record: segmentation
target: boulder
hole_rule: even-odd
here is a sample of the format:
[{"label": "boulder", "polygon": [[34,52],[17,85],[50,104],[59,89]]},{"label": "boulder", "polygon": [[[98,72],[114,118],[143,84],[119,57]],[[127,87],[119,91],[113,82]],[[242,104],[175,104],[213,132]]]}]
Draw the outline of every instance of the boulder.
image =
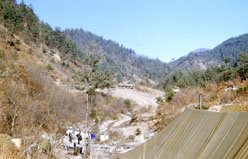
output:
[{"label": "boulder", "polygon": [[8,159],[12,159],[21,158],[18,153],[19,153],[19,152],[15,145],[11,140],[11,137],[8,135],[4,134],[0,134],[0,158]]},{"label": "boulder", "polygon": [[51,144],[49,140],[50,139],[43,139],[40,144],[42,148],[42,150],[46,153],[50,153],[52,148]]}]

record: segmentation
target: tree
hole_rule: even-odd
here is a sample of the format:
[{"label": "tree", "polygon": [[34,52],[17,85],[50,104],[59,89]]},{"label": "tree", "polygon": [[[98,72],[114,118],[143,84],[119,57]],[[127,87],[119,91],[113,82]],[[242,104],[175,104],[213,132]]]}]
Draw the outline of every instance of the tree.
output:
[{"label": "tree", "polygon": [[174,93],[172,90],[173,89],[169,89],[166,91],[165,98],[166,102],[169,102],[173,99]]},{"label": "tree", "polygon": [[[101,70],[99,67],[100,58],[95,56],[91,56],[93,55],[89,56],[86,62],[87,62],[88,66],[83,72],[79,74],[77,78],[78,78],[83,86],[83,89],[86,91],[87,95],[86,117],[86,132],[87,134],[89,130],[88,127],[88,116],[89,106],[93,105],[94,106],[95,106],[95,102],[96,92],[97,89],[102,89],[110,87],[112,84],[112,80],[110,72]],[[97,119],[97,109],[95,108],[91,108],[91,112],[90,114],[91,118],[96,118],[95,123],[97,123],[100,121],[98,120]],[[85,157],[88,158],[90,156],[89,145],[89,138],[87,138],[86,141],[85,153]],[[90,100],[90,103],[88,103],[88,96]]]},{"label": "tree", "polygon": [[224,59],[224,61],[226,64],[230,62],[231,58],[228,56],[227,55]]},{"label": "tree", "polygon": [[230,64],[231,58],[228,56],[226,56],[224,59],[225,66],[227,69],[229,62]]},{"label": "tree", "polygon": [[241,79],[242,80],[246,80],[248,77],[248,53],[242,53],[239,55],[238,66],[238,72]]},{"label": "tree", "polygon": [[111,74],[108,70],[104,71],[100,69],[99,65],[100,59],[99,57],[94,56],[90,55],[92,56],[89,56],[87,62],[89,65],[83,72],[79,74],[79,79],[83,85],[83,89],[88,93],[90,100],[90,101],[94,100],[94,96],[96,95],[96,90],[98,89],[102,89],[111,87],[113,83],[112,80]]},{"label": "tree", "polygon": [[18,7],[17,7],[14,5],[16,4],[9,0],[5,0],[7,1],[0,2],[0,13],[2,14],[4,21],[4,25],[11,31],[16,32],[18,30],[22,30],[23,28],[23,16]]}]

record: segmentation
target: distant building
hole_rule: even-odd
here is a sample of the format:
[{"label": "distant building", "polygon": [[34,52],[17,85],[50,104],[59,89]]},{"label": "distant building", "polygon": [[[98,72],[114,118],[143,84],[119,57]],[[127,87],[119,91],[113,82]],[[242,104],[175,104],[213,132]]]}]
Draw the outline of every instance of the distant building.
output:
[{"label": "distant building", "polygon": [[120,88],[125,88],[130,89],[134,89],[133,83],[132,85],[130,81],[128,82],[120,83],[117,85],[119,89]]},{"label": "distant building", "polygon": [[225,88],[225,92],[230,91],[236,91],[237,89],[238,88],[234,86],[230,86],[230,87]]},{"label": "distant building", "polygon": [[171,90],[175,93],[181,92],[180,91],[179,87],[176,86]]},{"label": "distant building", "polygon": [[109,140],[109,135],[100,135],[100,141],[103,142]]}]

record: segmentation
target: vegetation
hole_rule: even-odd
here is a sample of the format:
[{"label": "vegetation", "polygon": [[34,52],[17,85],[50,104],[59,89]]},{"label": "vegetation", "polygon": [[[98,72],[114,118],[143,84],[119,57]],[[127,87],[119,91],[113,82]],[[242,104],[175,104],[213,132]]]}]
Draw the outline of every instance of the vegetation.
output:
[{"label": "vegetation", "polygon": [[47,64],[49,65],[46,65],[46,69],[49,71],[53,70],[53,68],[51,64]]},{"label": "vegetation", "polygon": [[186,73],[182,72],[183,71],[176,70],[172,72],[167,76],[165,78],[160,84],[160,87],[163,87],[164,89],[171,88],[175,86],[177,86],[181,88],[188,87],[205,87],[208,83],[212,83],[219,84],[222,82],[226,82],[231,81],[235,82],[235,80],[240,79],[243,81],[247,79],[248,77],[248,53],[241,53],[237,61],[234,65],[227,63],[231,60],[226,60],[224,65],[212,67],[207,68],[207,70],[193,70]]},{"label": "vegetation", "polygon": [[77,81],[78,80],[83,84],[84,88],[81,88],[85,90],[86,90],[90,97],[91,98],[96,94],[96,90],[98,89],[102,89],[111,87],[113,83],[112,81],[111,74],[108,70],[104,71],[100,70],[99,65],[100,59],[95,56],[90,56],[88,60],[88,63],[91,65],[81,72],[80,72],[75,76]]},{"label": "vegetation", "polygon": [[248,34],[244,34],[237,37],[231,38],[225,41],[211,50],[207,50],[192,52],[187,55],[180,58],[170,63],[171,66],[176,68],[188,71],[192,69],[202,69],[202,65],[203,65],[205,69],[210,66],[217,66],[221,64],[229,63],[231,65],[235,65],[235,64],[239,58],[239,54],[243,52],[248,52]]},{"label": "vegetation", "polygon": [[138,127],[135,131],[135,135],[137,136],[141,134],[142,133],[140,129]]},{"label": "vegetation", "polygon": [[228,105],[230,106],[226,106],[221,109],[221,112],[226,112],[224,113],[233,112],[237,112],[248,111],[248,105],[241,106],[239,105]]},{"label": "vegetation", "polygon": [[[69,82],[73,69],[79,70],[79,66],[74,66],[78,63],[84,66],[81,75],[88,78],[81,78],[81,82],[85,84],[88,82],[91,94],[94,95],[95,89],[110,86],[110,73],[104,72],[98,68],[99,59],[95,60],[89,59],[87,54],[80,50],[76,46],[71,40],[67,39],[63,32],[58,28],[54,30],[47,24],[40,22],[38,18],[33,12],[32,8],[22,3],[18,4],[12,0],[0,0],[0,69],[0,133],[8,134],[13,138],[23,138],[23,151],[19,154],[25,154],[24,152],[31,144],[40,142],[42,133],[52,133],[59,136],[69,124],[78,122],[84,120],[86,101],[85,94],[81,93],[74,94],[54,84],[54,80],[57,79],[57,69],[69,69],[66,73]],[[109,107],[102,107],[102,103],[95,103],[96,108],[92,110],[92,117],[104,114],[106,117],[117,115],[121,109],[117,108],[110,112],[116,105],[123,102],[116,99],[111,99],[108,101]],[[57,64],[57,62],[46,64],[47,59],[55,52],[59,54],[66,63]],[[38,155],[31,157],[38,158],[51,158],[48,156],[42,156]],[[98,96],[98,99],[104,100],[103,94]],[[74,64],[72,68],[68,68],[69,64]],[[62,64],[66,68],[61,68]]]},{"label": "vegetation", "polygon": [[0,51],[0,59],[4,59],[5,55],[5,54],[1,49]]},{"label": "vegetation", "polygon": [[[0,108],[1,115],[0,120],[0,133],[8,134],[12,136],[12,138],[28,138],[28,140],[24,140],[23,146],[24,149],[33,143],[38,143],[40,140],[40,135],[43,131],[57,133],[65,126],[67,122],[77,122],[83,120],[82,115],[85,111],[81,109],[83,103],[85,102],[85,98],[79,98],[76,96],[72,95],[65,90],[58,87],[53,84],[53,80],[48,76],[44,77],[44,67],[36,67],[35,58],[30,59],[25,53],[19,52],[19,57],[17,61],[13,61],[12,56],[6,53],[5,60],[0,62],[6,67],[1,71],[4,76],[0,76],[0,94],[1,98],[0,103],[1,107]],[[24,62],[20,63],[20,61],[26,61]]]},{"label": "vegetation", "polygon": [[246,80],[248,77],[248,53],[241,53],[239,57],[238,64],[238,73],[241,79],[242,80]]},{"label": "vegetation", "polygon": [[154,80],[158,80],[165,76],[169,72],[170,68],[167,64],[162,62],[158,59],[151,59],[147,57],[137,55],[134,50],[128,49],[117,43],[111,40],[106,40],[103,38],[89,32],[87,32],[82,29],[67,29],[63,32],[75,42],[78,47],[92,54],[97,55],[103,57],[103,59],[100,67],[103,69],[108,69],[115,73],[115,75],[118,81],[121,81],[123,77],[127,77],[133,80],[133,74],[137,75],[142,78],[149,78]]},{"label": "vegetation", "polygon": [[[167,75],[171,71],[168,65],[160,61],[137,55],[133,50],[125,48],[117,43],[110,40],[106,40],[83,30],[65,30],[66,36],[63,31],[59,28],[52,29],[48,24],[40,21],[31,8],[23,3],[18,4],[13,0],[0,0],[0,34],[1,32],[0,46],[0,133],[8,134],[12,137],[20,138],[24,139],[24,150],[33,143],[38,143],[43,132],[56,134],[61,131],[70,124],[84,120],[85,108],[87,102],[85,93],[81,93],[70,92],[66,90],[70,85],[65,90],[54,84],[61,72],[56,72],[60,69],[69,71],[64,71],[65,80],[60,83],[74,81],[81,90],[85,90],[89,97],[91,106],[90,117],[98,123],[105,118],[117,119],[119,113],[131,112],[132,116],[132,121],[137,121],[137,117],[138,113],[133,112],[133,103],[129,100],[123,100],[111,97],[96,90],[111,87],[113,83],[112,78],[113,74],[119,80],[125,77],[132,78],[136,75],[142,78],[151,79],[164,79],[159,86],[167,90],[165,98],[158,98],[159,106],[157,113],[158,120],[154,119],[161,125],[165,125],[177,115],[179,109],[191,103],[196,103],[195,96],[201,91],[205,92],[204,96],[207,102],[203,105],[211,105],[211,103],[227,103],[238,98],[243,99],[247,98],[248,58],[248,53],[243,48],[247,48],[244,45],[247,35],[242,35],[240,41],[234,38],[224,43],[220,46],[207,53],[212,53],[213,50],[219,50],[218,54],[215,59],[219,60],[219,55],[223,61],[221,66],[213,66],[204,71],[194,70],[187,72],[176,70]],[[235,83],[237,81],[245,84],[239,85],[237,91],[228,92],[224,93],[220,91],[223,83],[231,82]],[[58,53],[62,58],[61,63],[57,63],[54,59],[48,64],[46,63],[47,59],[51,59],[51,54]],[[175,86],[186,89],[179,93],[174,93],[172,89]],[[234,54],[239,50],[245,51],[238,56],[234,59]],[[142,132],[138,128],[134,134],[138,135]],[[224,56],[224,52],[229,52],[224,48],[230,48],[230,52]],[[46,57],[38,56],[40,47],[40,53]],[[150,112],[144,109],[139,111]],[[73,72],[75,78],[71,79]],[[66,37],[68,36],[73,39],[73,41]]]},{"label": "vegetation", "polygon": [[[199,105],[192,105],[192,103],[198,103],[198,97],[199,93],[204,94],[203,109],[208,109],[212,105],[217,105],[229,103],[235,103],[240,106],[224,108],[224,112],[231,110],[236,110],[248,111],[247,107],[243,107],[246,105],[248,92],[247,78],[248,68],[248,53],[240,53],[236,63],[234,64],[231,63],[232,59],[227,57],[221,66],[214,66],[210,67],[205,70],[192,70],[188,72],[184,72],[177,70],[170,73],[160,84],[166,91],[165,98],[157,98],[159,105],[157,112],[157,116],[158,120],[154,128],[156,130],[160,130],[166,125],[174,118],[177,116],[178,112],[177,110],[186,106],[190,106],[199,109]],[[172,89],[176,86],[180,88],[180,92],[176,93],[173,93]]]},{"label": "vegetation", "polygon": [[59,50],[62,55],[71,57],[84,59],[86,53],[78,49],[74,43],[66,37],[62,31],[58,28],[53,29],[46,23],[40,21],[33,11],[31,7],[22,2],[18,5],[15,1],[9,0],[0,0],[0,17],[1,21],[6,28],[11,32],[15,34],[19,35],[23,38],[24,42],[28,43],[33,42],[37,44],[40,43],[45,43],[49,48],[54,49],[52,48]]},{"label": "vegetation", "polygon": [[[203,104],[202,109],[205,110],[209,109],[209,106],[204,105]],[[194,106],[195,109],[200,109],[200,105],[196,105],[198,106]]]},{"label": "vegetation", "polygon": [[166,97],[165,98],[166,102],[170,102],[173,98],[174,94],[172,90],[168,91],[166,91]]},{"label": "vegetation", "polygon": [[248,85],[244,85],[246,86],[242,86],[238,87],[237,92],[238,97],[239,96],[244,95],[248,95]]},{"label": "vegetation", "polygon": [[[31,7],[22,2],[18,5],[15,1],[9,0],[4,1],[0,1],[0,17],[3,24],[6,28],[14,34],[20,35],[26,44],[33,43],[45,45],[52,49],[56,49],[61,53],[62,59],[66,58],[70,58],[83,60],[87,64],[89,64],[87,60],[89,55],[88,52],[92,55],[98,55],[102,60],[100,66],[101,69],[106,69],[115,72],[115,76],[119,82],[125,77],[132,79],[134,74],[142,78],[149,78],[155,80],[160,79],[168,73],[169,69],[168,65],[164,63],[157,59],[156,60],[152,59],[142,56],[138,56],[133,50],[125,48],[121,45],[111,40],[106,40],[82,29],[78,30],[68,30],[63,31],[59,28],[52,29],[48,24],[40,21],[33,11]],[[47,52],[45,48],[43,48],[43,53]],[[66,34],[69,38],[64,35]]]},{"label": "vegetation", "polygon": [[124,101],[124,105],[130,113],[131,111],[132,113],[133,107],[132,102],[130,100],[126,99]]},{"label": "vegetation", "polygon": [[[203,109],[207,109],[214,105],[218,106],[222,106],[223,112],[242,111],[248,111],[247,101],[248,89],[248,80],[244,81],[236,80],[236,84],[237,90],[235,89],[226,90],[226,88],[233,88],[234,84],[232,81],[225,82],[223,81],[218,84],[214,83],[207,83],[205,87],[195,87],[189,86],[180,89],[180,92],[174,94],[173,98],[169,102],[165,102],[165,98],[163,99],[159,99],[158,102],[159,106],[156,112],[156,117],[157,119],[154,125],[153,130],[160,130],[173,120],[181,111],[178,110],[183,110],[188,107],[199,109],[199,94],[203,94]],[[236,106],[231,108],[230,104]],[[213,110],[216,108],[212,109]]]}]

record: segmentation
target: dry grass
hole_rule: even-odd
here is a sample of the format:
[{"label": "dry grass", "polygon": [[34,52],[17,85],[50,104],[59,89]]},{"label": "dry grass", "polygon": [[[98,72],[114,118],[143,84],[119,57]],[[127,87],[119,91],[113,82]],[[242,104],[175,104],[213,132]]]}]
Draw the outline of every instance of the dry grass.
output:
[{"label": "dry grass", "polygon": [[22,159],[22,158],[24,159],[24,157],[21,157],[21,152],[15,148],[15,146],[13,142],[11,142],[11,137],[7,135],[1,134],[0,135],[0,159]]},{"label": "dry grass", "polygon": [[101,121],[107,119],[111,119],[115,120],[118,118],[118,114],[122,113],[125,114],[128,112],[132,113],[134,105],[134,103],[130,101],[131,102],[127,102],[127,100],[122,100],[124,99],[112,97],[108,95],[102,93],[98,93],[96,96],[96,100],[95,104],[92,108],[97,110],[97,118]]},{"label": "dry grass", "polygon": [[238,105],[233,105],[231,106],[226,106],[222,107],[221,112],[226,112],[224,113],[231,112],[239,112],[243,111],[243,107]]},{"label": "dry grass", "polygon": [[229,106],[223,106],[221,110],[221,112],[227,113],[230,112],[247,112],[248,110],[248,105],[231,105]]},{"label": "dry grass", "polygon": [[[30,144],[39,142],[43,131],[58,134],[62,128],[69,124],[78,122],[83,120],[85,111],[84,106],[86,106],[86,99],[84,94],[72,94],[65,89],[59,87],[54,84],[54,80],[51,73],[45,69],[46,62],[42,56],[38,56],[39,53],[34,52],[35,48],[24,45],[18,45],[18,48],[9,46],[0,37],[0,116],[0,133],[12,135],[11,137],[23,138],[23,149],[27,148]],[[4,153],[1,149],[0,154],[0,158],[19,158],[21,157],[16,157],[11,153]]]},{"label": "dry grass", "polygon": [[247,105],[248,101],[247,94],[248,92],[244,92],[238,96],[237,91],[225,91],[225,88],[232,86],[236,86],[241,87],[248,86],[248,81],[239,82],[241,81],[236,80],[234,84],[233,82],[222,83],[218,85],[214,84],[209,84],[204,88],[189,88],[181,89],[181,91],[173,96],[173,99],[169,102],[164,102],[166,101],[161,102],[158,108],[157,113],[157,117],[158,119],[154,127],[155,130],[159,130],[163,128],[165,126],[180,113],[180,109],[187,106],[197,106],[199,102],[199,94],[203,94],[203,105],[209,107],[209,106],[218,105],[223,105],[228,103],[232,103],[234,105],[228,106],[224,106],[222,110],[220,111],[225,112],[247,111],[248,110]]}]

